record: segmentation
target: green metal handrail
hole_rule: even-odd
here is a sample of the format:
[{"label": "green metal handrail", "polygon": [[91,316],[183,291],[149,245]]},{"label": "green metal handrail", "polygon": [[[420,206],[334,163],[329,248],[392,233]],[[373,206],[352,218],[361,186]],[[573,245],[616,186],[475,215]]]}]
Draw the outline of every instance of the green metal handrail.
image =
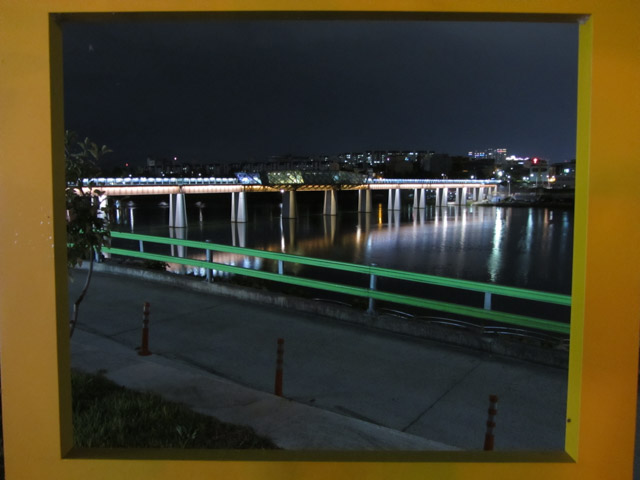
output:
[{"label": "green metal handrail", "polygon": [[[283,283],[319,289],[435,310],[559,333],[569,334],[569,325],[565,323],[492,310],[380,291],[378,290],[255,270],[213,262],[104,246],[103,251],[111,254],[158,261],[175,263],[209,269],[214,269],[231,273]],[[111,232],[111,238],[180,246],[288,262],[409,281],[448,287],[567,306],[572,305],[570,296],[558,294],[436,276],[390,269],[374,266],[367,266],[266,251],[197,241],[120,232]]]}]

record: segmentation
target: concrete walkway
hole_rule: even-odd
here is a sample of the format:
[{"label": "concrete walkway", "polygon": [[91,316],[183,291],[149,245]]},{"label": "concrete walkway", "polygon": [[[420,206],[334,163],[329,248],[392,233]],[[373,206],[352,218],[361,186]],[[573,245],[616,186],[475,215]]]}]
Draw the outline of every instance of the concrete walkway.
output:
[{"label": "concrete walkway", "polygon": [[[132,389],[149,390],[225,421],[248,425],[286,449],[341,450],[399,450],[482,449],[490,393],[499,395],[495,448],[499,450],[563,450],[567,371],[525,363],[344,323],[319,316],[239,300],[130,277],[95,273],[89,293],[81,306],[80,323],[72,341],[72,367],[91,372],[104,371],[107,377]],[[285,339],[284,398],[273,396],[277,337]],[[142,304],[151,302],[150,349],[154,354],[143,358],[134,351],[141,339]],[[82,285],[83,272],[77,272],[77,280],[69,285],[73,299]]]}]

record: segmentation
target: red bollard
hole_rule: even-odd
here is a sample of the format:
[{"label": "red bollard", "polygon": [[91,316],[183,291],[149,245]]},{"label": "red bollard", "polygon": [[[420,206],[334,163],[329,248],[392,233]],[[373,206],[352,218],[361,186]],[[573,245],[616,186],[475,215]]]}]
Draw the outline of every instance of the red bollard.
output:
[{"label": "red bollard", "polygon": [[284,341],[281,337],[277,341],[277,358],[276,363],[275,386],[275,395],[282,396],[283,384],[283,359]]},{"label": "red bollard", "polygon": [[145,356],[152,355],[148,348],[149,334],[149,323],[150,303],[146,301],[143,306],[143,313],[142,336],[142,344],[138,350],[138,355]]},{"label": "red bollard", "polygon": [[484,443],[484,450],[489,451],[493,450],[494,446],[494,434],[493,430],[496,426],[495,421],[495,416],[497,413],[497,409],[498,395],[489,395],[490,405],[488,411],[488,419],[486,424],[487,426]]}]

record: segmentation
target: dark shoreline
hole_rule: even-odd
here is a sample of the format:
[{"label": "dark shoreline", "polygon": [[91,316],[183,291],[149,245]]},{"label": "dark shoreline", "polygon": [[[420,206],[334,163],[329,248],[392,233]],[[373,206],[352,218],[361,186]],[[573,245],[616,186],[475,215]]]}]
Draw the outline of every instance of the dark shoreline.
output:
[{"label": "dark shoreline", "polygon": [[493,203],[482,202],[474,203],[473,206],[490,207],[503,207],[526,208],[551,208],[574,209],[574,201],[534,201],[530,202],[520,201],[502,201]]}]

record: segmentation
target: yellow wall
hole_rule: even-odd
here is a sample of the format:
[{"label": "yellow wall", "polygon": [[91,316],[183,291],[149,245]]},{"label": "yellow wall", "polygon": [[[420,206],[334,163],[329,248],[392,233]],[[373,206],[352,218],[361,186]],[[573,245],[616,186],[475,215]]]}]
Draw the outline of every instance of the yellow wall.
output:
[{"label": "yellow wall", "polygon": [[[639,230],[633,218],[640,201],[636,186],[639,170],[640,137],[636,115],[640,112],[639,37],[640,2],[633,0],[340,0],[297,1],[291,0],[164,1],[0,0],[0,203],[2,210],[0,237],[2,275],[0,291],[0,337],[6,466],[9,480],[22,478],[71,480],[127,477],[141,479],[212,478],[332,478],[537,479],[631,479],[635,422],[640,304]],[[490,12],[496,17],[503,13],[566,14],[564,21],[581,17],[577,187],[571,348],[566,453],[473,453],[357,456],[352,454],[313,456],[282,452],[259,458],[236,452],[73,451],[71,440],[64,217],[62,196],[63,182],[60,32],[50,12],[200,11],[215,10],[276,10]]]}]

